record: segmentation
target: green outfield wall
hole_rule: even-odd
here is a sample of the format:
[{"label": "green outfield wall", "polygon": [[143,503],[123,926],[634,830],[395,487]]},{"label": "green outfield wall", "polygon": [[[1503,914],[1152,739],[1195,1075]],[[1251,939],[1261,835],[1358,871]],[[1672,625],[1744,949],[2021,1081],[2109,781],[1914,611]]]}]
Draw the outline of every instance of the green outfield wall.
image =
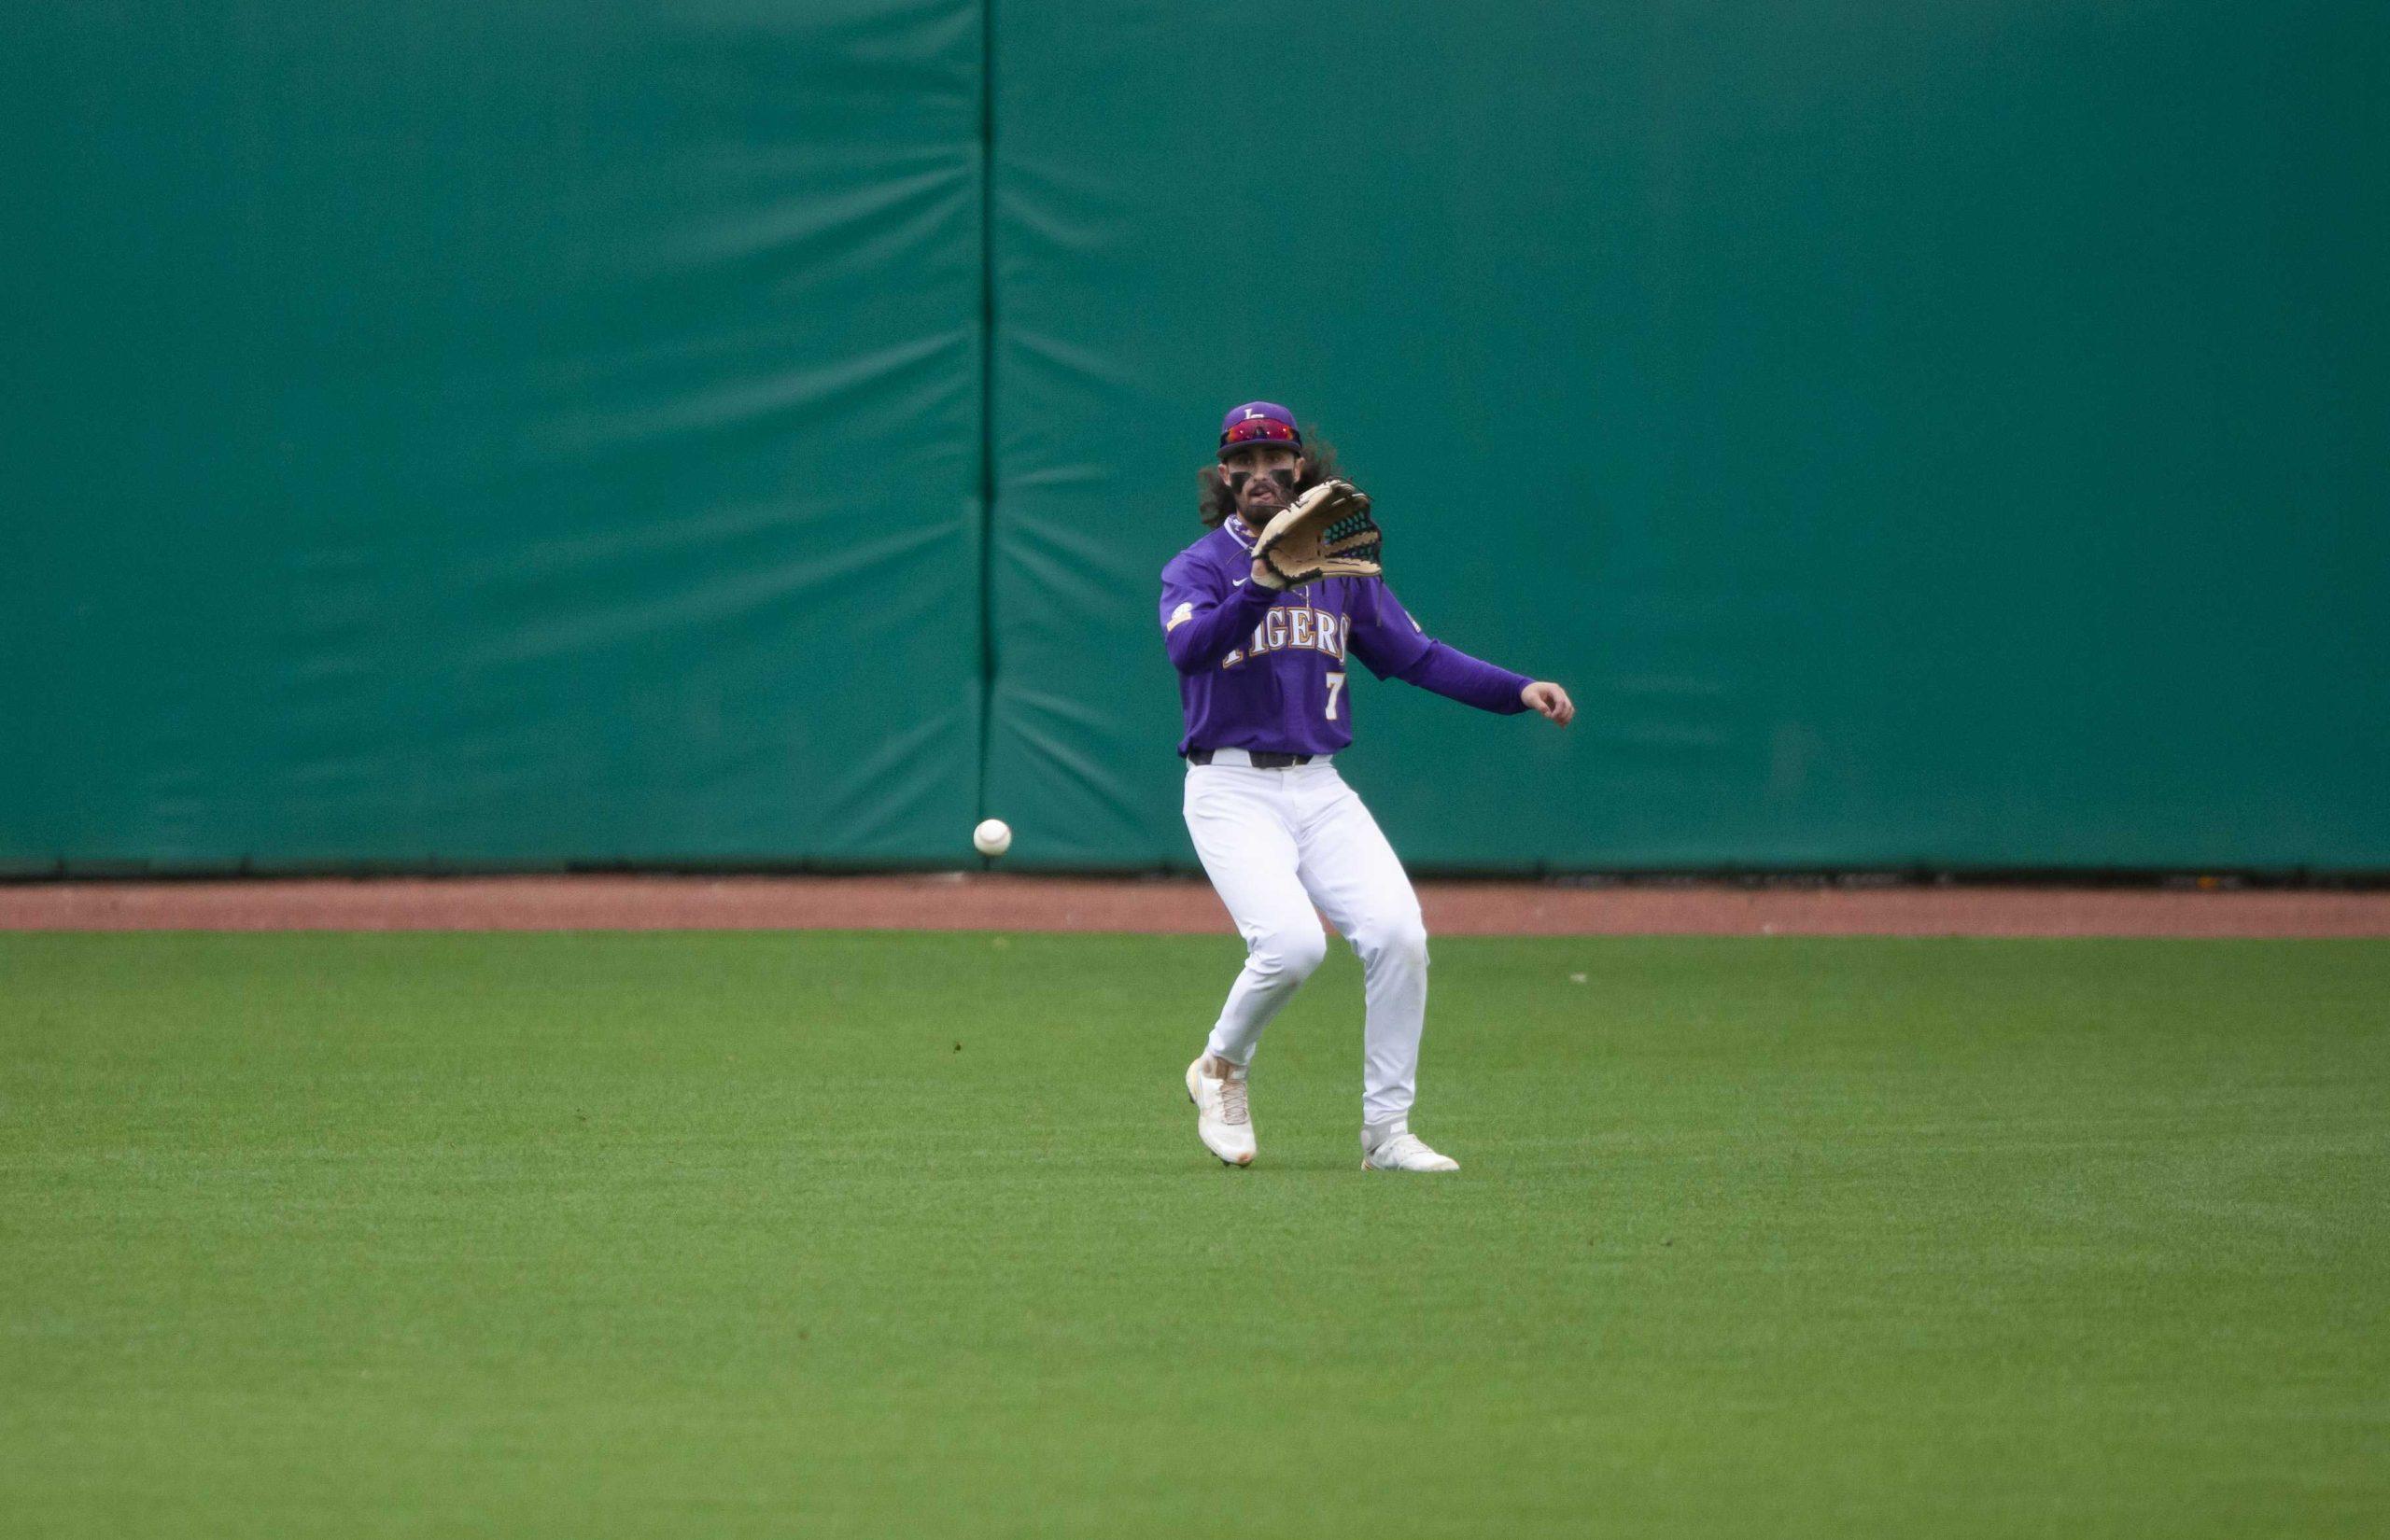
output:
[{"label": "green outfield wall", "polygon": [[1576,693],[1576,727],[1484,716],[1395,684],[1360,683],[1348,773],[1414,864],[1483,870],[1768,867],[2390,869],[2390,10],[2370,4],[2000,4],[1309,5],[1254,18],[1161,5],[526,1],[379,10],[289,3],[18,7],[0,19],[13,178],[4,307],[12,351],[0,511],[0,872],[963,862],[979,815],[1011,819],[1021,866],[1191,864],[1178,813],[1175,682],[1154,627],[1155,574],[1199,530],[1192,482],[1226,405],[1256,395],[1291,402],[1377,498],[1394,586],[1434,633]]}]

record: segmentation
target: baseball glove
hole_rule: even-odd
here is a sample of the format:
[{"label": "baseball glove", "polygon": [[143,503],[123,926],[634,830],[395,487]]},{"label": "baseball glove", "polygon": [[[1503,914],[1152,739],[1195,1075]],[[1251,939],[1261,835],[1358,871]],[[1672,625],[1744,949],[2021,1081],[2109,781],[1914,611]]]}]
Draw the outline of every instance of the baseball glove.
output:
[{"label": "baseball glove", "polygon": [[1292,505],[1271,519],[1258,539],[1254,553],[1286,587],[1299,587],[1324,577],[1342,576],[1369,577],[1381,573],[1382,533],[1370,516],[1371,499],[1348,483],[1329,480],[1306,491]]}]

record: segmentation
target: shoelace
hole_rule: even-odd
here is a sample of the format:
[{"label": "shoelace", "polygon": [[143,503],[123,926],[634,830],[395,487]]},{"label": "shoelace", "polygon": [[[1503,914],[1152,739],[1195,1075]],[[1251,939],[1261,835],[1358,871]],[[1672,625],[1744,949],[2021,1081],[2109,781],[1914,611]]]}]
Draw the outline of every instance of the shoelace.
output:
[{"label": "shoelace", "polygon": [[1405,1132],[1392,1137],[1380,1145],[1372,1156],[1374,1163],[1381,1165],[1398,1164],[1414,1155],[1427,1153],[1427,1148],[1417,1136]]},{"label": "shoelace", "polygon": [[1249,1122],[1246,1083],[1240,1078],[1221,1081],[1222,1122],[1230,1125],[1241,1125]]}]

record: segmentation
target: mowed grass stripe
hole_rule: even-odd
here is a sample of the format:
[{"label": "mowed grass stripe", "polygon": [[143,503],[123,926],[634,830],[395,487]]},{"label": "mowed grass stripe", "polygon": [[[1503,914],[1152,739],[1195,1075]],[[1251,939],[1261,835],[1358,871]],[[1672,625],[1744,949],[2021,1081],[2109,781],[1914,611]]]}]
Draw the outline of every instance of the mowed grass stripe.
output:
[{"label": "mowed grass stripe", "polygon": [[0,1534],[1666,1535],[2377,1533],[2390,1519],[2389,943],[1455,938],[1437,942],[1420,1131],[1464,1160],[1458,1178],[1405,1181],[1357,1172],[1358,973],[1342,950],[1272,1029],[1255,1074],[1261,1165],[1228,1172],[1197,1146],[1179,1081],[1239,955],[1229,937],[677,934],[0,936]]}]

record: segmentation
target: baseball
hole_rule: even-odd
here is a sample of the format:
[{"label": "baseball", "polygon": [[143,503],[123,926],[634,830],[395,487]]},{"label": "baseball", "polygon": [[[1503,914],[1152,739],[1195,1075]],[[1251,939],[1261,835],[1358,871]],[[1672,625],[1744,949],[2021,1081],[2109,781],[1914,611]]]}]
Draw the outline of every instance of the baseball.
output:
[{"label": "baseball", "polygon": [[991,858],[1001,856],[1008,849],[1012,839],[1012,831],[1003,819],[988,819],[977,824],[973,834],[973,844],[981,854]]}]

